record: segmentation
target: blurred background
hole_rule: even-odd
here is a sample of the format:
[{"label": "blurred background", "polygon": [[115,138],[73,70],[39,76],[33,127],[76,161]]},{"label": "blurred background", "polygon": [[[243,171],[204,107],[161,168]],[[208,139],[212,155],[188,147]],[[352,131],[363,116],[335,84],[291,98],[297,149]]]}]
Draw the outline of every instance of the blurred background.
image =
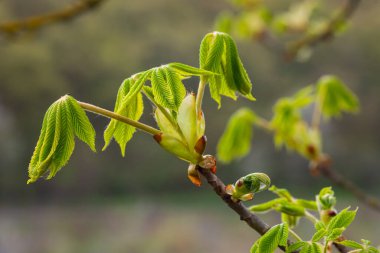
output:
[{"label": "blurred background", "polygon": [[[0,253],[121,252],[220,252],[248,252],[257,235],[217,198],[206,184],[197,189],[186,178],[187,164],[166,153],[146,134],[138,132],[127,146],[126,157],[121,157],[118,146],[114,143],[104,152],[93,153],[79,141],[69,164],[52,180],[26,185],[28,164],[38,137],[44,114],[49,105],[65,93],[80,99],[112,110],[118,88],[122,80],[137,72],[166,63],[176,61],[198,66],[198,47],[203,36],[212,30],[217,14],[232,7],[224,0],[154,0],[107,0],[97,8],[67,22],[53,24],[35,32],[12,38],[0,34]],[[205,107],[208,143],[207,152],[213,155],[218,140],[230,115],[240,106],[248,106],[267,118],[271,118],[272,106],[279,97],[292,94],[300,88],[316,81],[322,74],[335,74],[342,78],[361,100],[361,112],[356,115],[345,115],[339,120],[332,120],[323,126],[324,150],[333,157],[333,167],[372,194],[380,196],[379,180],[380,176],[380,115],[380,34],[380,1],[364,0],[351,20],[348,31],[328,43],[320,44],[307,62],[285,62],[281,57],[252,41],[238,41],[240,53],[254,85],[253,92],[258,101],[253,103],[240,98],[237,103],[225,98],[221,110],[206,94]],[[308,171],[308,163],[297,155],[273,147],[272,137],[263,131],[257,130],[254,134],[252,153],[247,157],[229,165],[218,165],[218,175],[226,182],[231,182],[250,172],[260,171],[269,174],[275,185],[287,188],[297,196],[312,199],[321,187],[331,185],[325,179],[312,177]],[[335,188],[340,209],[348,205],[360,207],[358,217],[346,235],[353,239],[366,238],[379,245],[379,214],[368,209],[344,191]],[[35,0],[0,0],[0,21],[13,20],[61,8],[71,1]],[[108,120],[93,115],[89,115],[97,131],[97,147],[100,151],[103,144],[102,133]],[[154,125],[151,115],[152,108],[147,102],[142,122]],[[186,80],[189,90],[195,91],[198,79]],[[277,216],[265,215],[264,219],[271,225],[278,221]],[[269,192],[257,196],[258,202],[272,196]]]}]

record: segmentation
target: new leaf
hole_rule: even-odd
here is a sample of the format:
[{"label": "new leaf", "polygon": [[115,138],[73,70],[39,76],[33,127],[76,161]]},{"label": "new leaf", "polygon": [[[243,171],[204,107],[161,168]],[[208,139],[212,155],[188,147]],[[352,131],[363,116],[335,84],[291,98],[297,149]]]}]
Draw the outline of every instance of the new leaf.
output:
[{"label": "new leaf", "polygon": [[50,106],[45,114],[39,139],[36,146],[29,165],[29,179],[27,183],[33,183],[40,177],[48,173],[47,179],[51,179],[62,167],[66,165],[72,154],[75,146],[74,136],[76,136],[88,145],[95,153],[95,132],[91,124],[84,111],[73,97],[66,95],[61,98]]},{"label": "new leaf", "polygon": [[214,32],[206,35],[203,39],[200,46],[200,68],[219,74],[211,76],[207,79],[202,79],[209,82],[211,96],[220,106],[221,100],[221,95],[227,96],[236,99],[235,91],[239,93],[250,100],[255,100],[251,93],[252,84],[240,59],[237,48],[234,41],[228,34],[219,32]]},{"label": "new leaf", "polygon": [[251,139],[253,131],[253,124],[255,120],[256,116],[250,109],[246,108],[242,108],[236,112],[232,115],[224,132],[217,146],[217,153],[220,161],[227,163],[235,159],[245,156],[249,152],[250,148]]}]

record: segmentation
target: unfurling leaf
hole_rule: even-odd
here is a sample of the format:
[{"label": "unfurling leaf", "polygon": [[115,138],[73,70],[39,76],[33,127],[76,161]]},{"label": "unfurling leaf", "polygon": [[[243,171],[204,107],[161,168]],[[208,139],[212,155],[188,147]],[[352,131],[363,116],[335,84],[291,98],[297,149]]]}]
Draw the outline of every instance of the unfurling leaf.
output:
[{"label": "unfurling leaf", "polygon": [[51,179],[62,167],[66,165],[72,154],[75,146],[74,136],[76,136],[88,145],[95,153],[95,132],[84,111],[73,97],[66,95],[61,98],[52,104],[47,111],[44,118],[40,136],[29,165],[29,178],[28,183],[33,183],[40,177],[48,173],[47,179]]},{"label": "unfurling leaf", "polygon": [[200,68],[220,75],[209,76],[207,79],[206,77],[202,80],[208,80],[210,87],[210,92],[213,99],[220,105],[221,99],[221,95],[227,96],[236,99],[235,91],[239,93],[243,96],[251,100],[255,100],[251,93],[252,84],[240,59],[237,48],[234,41],[228,34],[219,32],[214,32],[206,35],[203,39],[200,46]]},{"label": "unfurling leaf", "polygon": [[356,96],[341,80],[334,76],[322,76],[317,83],[317,102],[320,107],[323,114],[326,118],[328,118],[336,116],[340,116],[342,112],[349,112],[354,113],[359,110],[359,102]]},{"label": "unfurling leaf", "polygon": [[322,189],[321,189],[320,193],[316,196],[316,200],[318,207],[319,210],[329,210],[333,209],[336,203],[336,197],[334,196],[334,192],[332,189],[332,187],[326,187]]},{"label": "unfurling leaf", "polygon": [[[121,115],[137,121],[139,120],[143,112],[143,103],[142,96],[140,92],[142,88],[150,73],[150,71],[147,71],[131,77],[125,80],[121,85],[118,91],[117,98],[114,109],[115,113],[117,113]],[[113,137],[119,145],[123,156],[125,155],[125,151],[126,145],[133,135],[136,130],[135,127],[126,124],[121,122],[114,119],[112,119],[104,132],[104,138],[105,144],[102,150],[105,150]]]},{"label": "unfurling leaf", "polygon": [[186,94],[186,90],[181,80],[181,76],[174,70],[168,65],[163,66],[152,69],[151,78],[152,89],[155,101],[155,102],[164,107],[172,110],[177,111],[180,105]]},{"label": "unfurling leaf", "polygon": [[217,148],[217,153],[220,160],[222,162],[228,163],[235,159],[245,156],[249,152],[253,130],[253,124],[256,118],[255,114],[251,110],[247,108],[241,108],[236,112],[232,115],[223,134],[218,143]]}]

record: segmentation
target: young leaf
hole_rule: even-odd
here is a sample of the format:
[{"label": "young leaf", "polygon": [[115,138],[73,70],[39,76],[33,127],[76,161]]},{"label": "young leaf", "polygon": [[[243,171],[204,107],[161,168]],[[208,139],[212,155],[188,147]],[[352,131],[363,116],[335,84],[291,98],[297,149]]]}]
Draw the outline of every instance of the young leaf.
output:
[{"label": "young leaf", "polygon": [[253,124],[255,120],[256,116],[250,109],[246,108],[241,108],[236,112],[232,115],[223,134],[218,143],[217,148],[217,153],[220,160],[222,162],[228,163],[235,159],[245,156],[250,150],[250,146],[253,130]]},{"label": "young leaf", "polygon": [[84,111],[78,104],[76,100],[70,96],[66,95],[61,98],[52,104],[47,111],[44,118],[40,136],[29,165],[29,179],[27,183],[35,182],[38,178],[49,172],[47,179],[51,179],[69,160],[73,152],[75,146],[74,135],[89,145],[92,150],[95,151],[95,132]]},{"label": "young leaf", "polygon": [[317,101],[325,118],[328,118],[336,116],[340,116],[342,112],[349,112],[353,113],[359,111],[359,104],[358,99],[356,96],[341,80],[334,76],[322,76],[317,83]]},{"label": "young leaf", "polygon": [[268,231],[260,238],[258,248],[260,253],[273,253],[278,246],[285,246],[287,245],[288,233],[288,227],[287,223],[283,223],[272,227],[269,231]]},{"label": "young leaf", "polygon": [[176,62],[175,63],[171,63],[167,65],[169,67],[174,70],[175,70],[175,72],[179,74],[183,77],[198,76],[210,76],[215,75],[215,73],[202,69],[197,68],[184,64]]},{"label": "young leaf", "polygon": [[328,229],[329,233],[332,233],[334,229],[339,228],[346,228],[351,224],[354,219],[356,215],[357,209],[353,211],[349,211],[349,208],[347,208],[341,211],[341,212],[331,219],[327,226],[327,231]]},{"label": "young leaf", "polygon": [[212,76],[207,79],[209,83],[211,96],[220,106],[220,99],[221,95],[227,96],[236,99],[235,91],[239,93],[250,100],[255,100],[251,93],[252,86],[251,82],[241,61],[234,41],[228,34],[219,32],[214,32],[206,35],[202,41],[200,47],[200,68],[219,74],[221,76]]},{"label": "young leaf", "polygon": [[[143,112],[143,103],[142,96],[140,92],[144,84],[147,79],[150,72],[146,71],[139,75],[135,76],[136,80],[132,77],[124,80],[120,87],[118,91],[117,97],[114,109],[115,112],[126,117],[130,118],[134,120],[139,120]],[[127,142],[131,139],[133,135],[136,130],[135,127],[128,125],[114,119],[112,119],[104,132],[104,138],[105,144],[102,150],[105,150],[113,137],[119,145],[123,156],[125,155],[125,150]]]},{"label": "young leaf", "polygon": [[164,107],[172,110],[177,111],[180,105],[186,94],[186,90],[184,86],[178,73],[177,73],[171,68],[167,65],[160,67],[156,68],[152,71],[151,78],[152,89],[155,100],[158,104]]},{"label": "young leaf", "polygon": [[297,242],[296,242],[292,244],[287,248],[286,253],[290,253],[296,251],[301,248],[305,247],[308,243],[304,241],[299,241]]},{"label": "young leaf", "polygon": [[313,235],[312,240],[313,242],[317,242],[321,240],[325,235],[326,237],[327,231],[325,229],[321,229],[319,230]]}]

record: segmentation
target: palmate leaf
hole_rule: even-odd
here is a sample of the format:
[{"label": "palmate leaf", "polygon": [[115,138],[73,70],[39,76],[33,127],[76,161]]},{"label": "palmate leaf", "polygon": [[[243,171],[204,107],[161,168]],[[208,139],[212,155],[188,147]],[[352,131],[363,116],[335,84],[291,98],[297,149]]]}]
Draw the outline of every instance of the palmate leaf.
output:
[{"label": "palmate leaf", "polygon": [[228,34],[219,32],[214,32],[206,35],[203,39],[200,46],[200,68],[219,74],[221,76],[211,76],[206,80],[209,82],[211,97],[218,103],[220,108],[221,95],[227,96],[236,99],[235,91],[243,96],[251,100],[255,100],[251,93],[252,86],[251,82],[241,61],[234,41]]},{"label": "palmate leaf", "polygon": [[226,163],[230,162],[235,159],[245,156],[249,152],[250,148],[251,139],[253,131],[253,124],[256,118],[255,114],[250,109],[246,108],[241,108],[236,112],[232,115],[223,134],[218,143],[217,148],[217,154],[220,161]]},{"label": "palmate leaf", "polygon": [[66,95],[61,98],[50,106],[45,115],[43,122],[40,136],[30,162],[28,172],[29,170],[29,178],[28,183],[34,182],[40,177],[48,173],[47,179],[51,179],[62,167],[66,165],[72,154],[75,146],[74,136],[76,136],[88,145],[95,153],[95,132],[84,111],[73,97]]},{"label": "palmate leaf", "polygon": [[322,76],[317,83],[317,101],[325,118],[328,118],[336,116],[340,116],[342,112],[347,112],[354,113],[359,110],[359,102],[356,96],[341,80],[334,76]]},{"label": "palmate leaf", "polygon": [[[125,80],[121,85],[118,91],[117,98],[115,105],[114,111],[119,114],[134,120],[139,120],[143,112],[143,103],[142,96],[140,92],[150,73],[150,71],[146,71],[137,76],[132,77]],[[114,119],[112,119],[104,132],[104,138],[105,144],[102,150],[105,150],[109,144],[113,137],[119,145],[121,150],[122,156],[126,155],[125,152],[126,145],[133,136],[134,132],[136,131],[135,127],[126,124],[121,122]]]},{"label": "palmate leaf", "polygon": [[289,230],[287,223],[283,223],[275,226],[274,226],[269,230],[253,245],[251,249],[251,253],[273,253],[279,245],[280,246],[287,247],[287,242]]}]

